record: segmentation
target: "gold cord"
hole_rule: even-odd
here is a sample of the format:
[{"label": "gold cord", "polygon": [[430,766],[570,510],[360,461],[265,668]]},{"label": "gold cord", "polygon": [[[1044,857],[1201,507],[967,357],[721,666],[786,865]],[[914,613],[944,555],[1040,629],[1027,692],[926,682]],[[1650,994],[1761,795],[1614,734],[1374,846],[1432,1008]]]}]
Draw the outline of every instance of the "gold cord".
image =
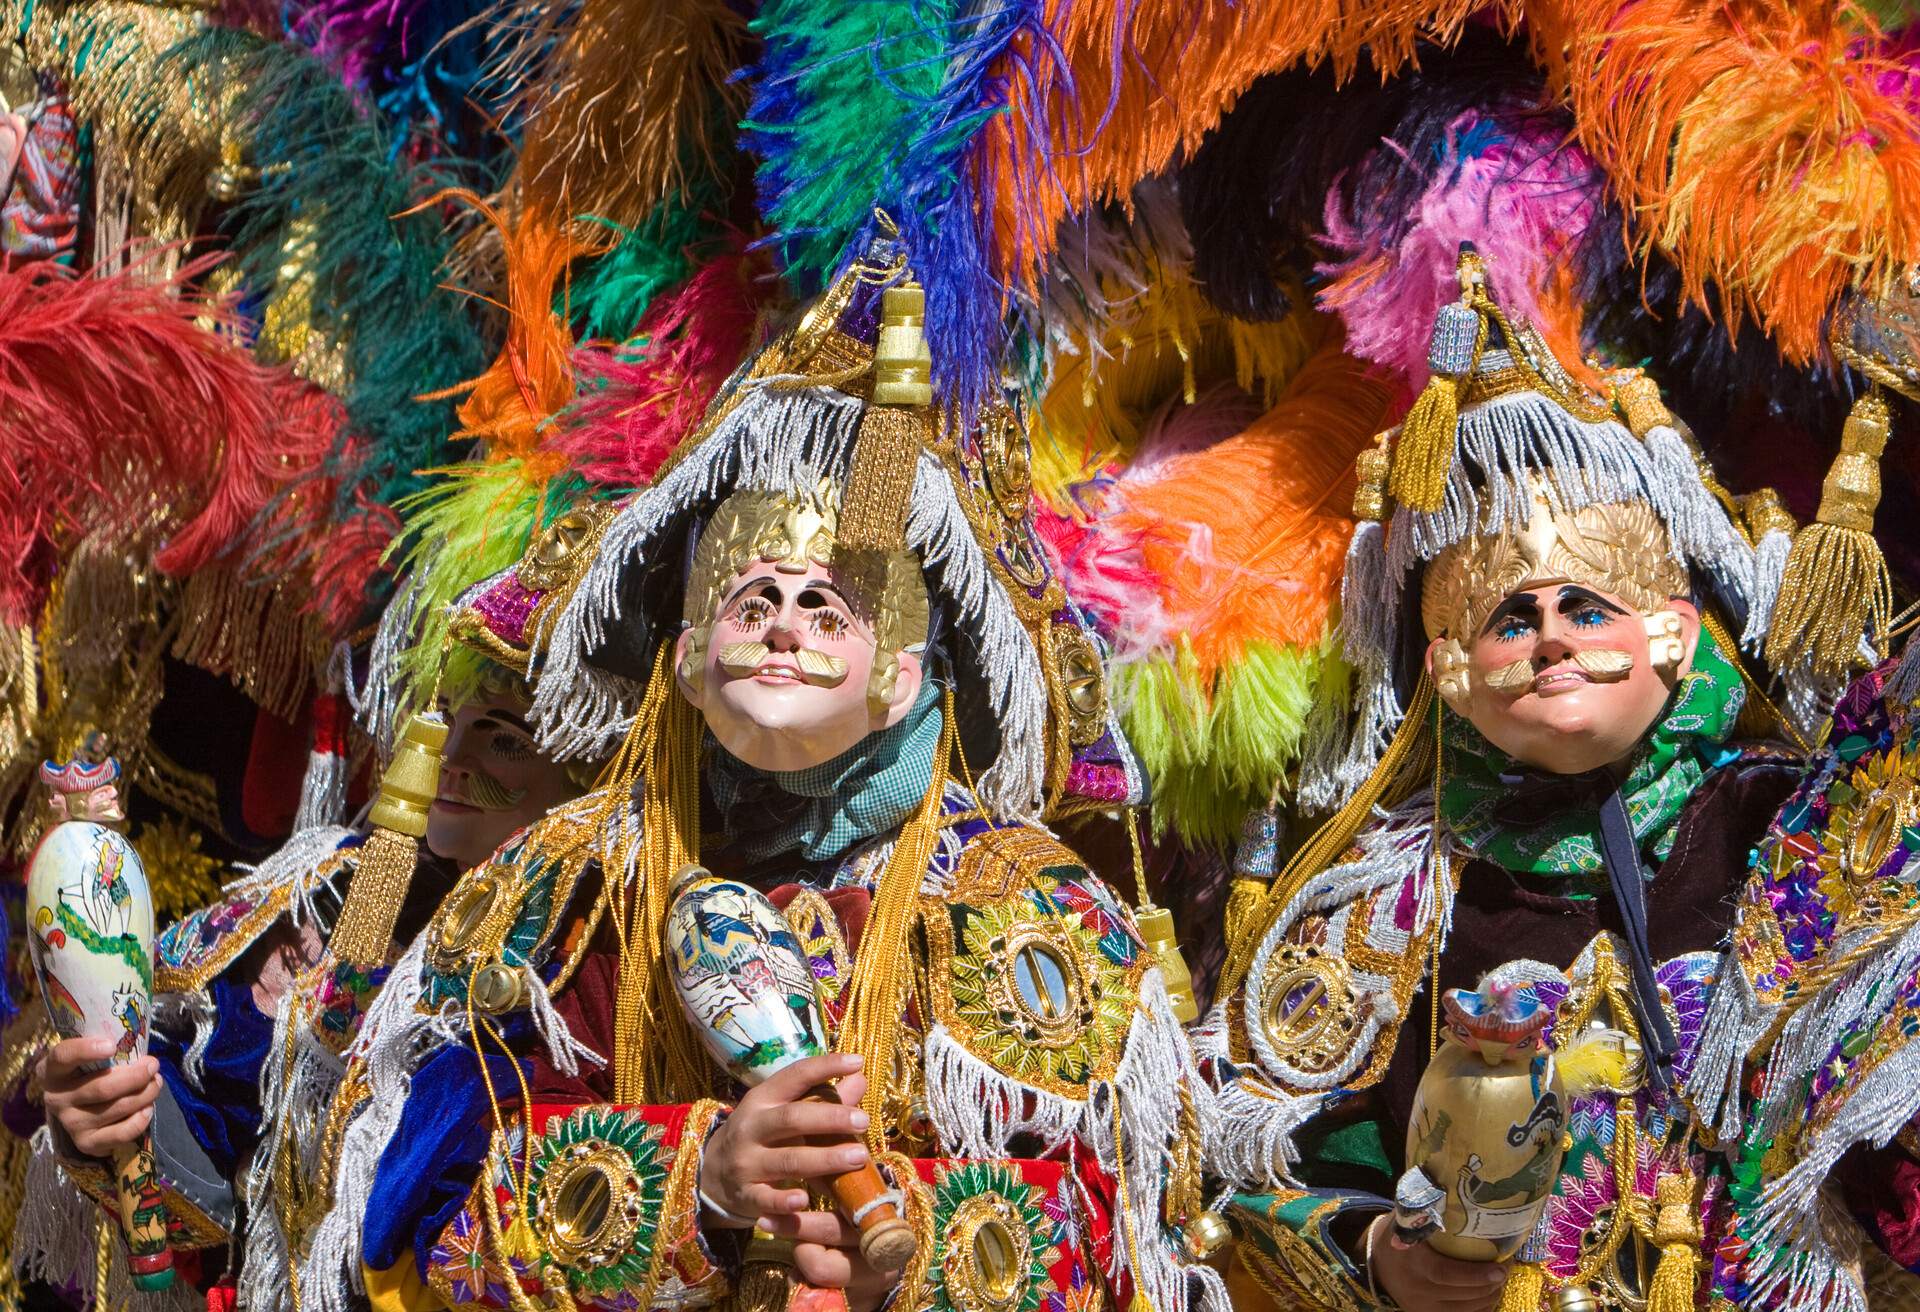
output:
[{"label": "gold cord", "polygon": [[1347,852],[1377,806],[1397,803],[1404,788],[1421,778],[1412,765],[1423,756],[1429,737],[1426,715],[1435,702],[1430,679],[1423,673],[1400,725],[1372,774],[1351,799],[1293,855],[1253,912],[1240,939],[1229,944],[1229,956],[1216,989],[1216,996],[1229,996],[1245,979],[1255,948],[1297,892],[1309,880],[1319,875]]},{"label": "gold cord", "polygon": [[1718,615],[1710,611],[1703,611],[1701,615],[1702,624],[1720,647],[1723,655],[1736,668],[1749,691],[1760,703],[1766,712],[1803,755],[1811,755],[1814,748],[1791,721],[1768,696],[1740,657],[1737,644]]},{"label": "gold cord", "polygon": [[[609,776],[615,782],[603,807],[603,820],[624,804],[637,777],[642,799],[636,865],[632,827],[622,824],[615,857],[616,874],[607,881],[621,946],[614,1057],[615,1101],[628,1104],[695,1100],[703,1091],[707,1063],[695,1043],[660,960],[670,888],[678,869],[698,860],[700,715],[674,688],[671,644],[661,643],[642,708]],[[635,865],[631,890],[626,871]]]},{"label": "gold cord", "polygon": [[[1437,890],[1441,855],[1441,798],[1443,778],[1443,753],[1440,746],[1442,704],[1438,698],[1433,698],[1434,751],[1432,793],[1433,820],[1430,827],[1429,878],[1431,887]],[[1437,921],[1429,927],[1430,969],[1428,988],[1430,1006],[1429,1061],[1438,1050],[1440,1022],[1440,979],[1441,935]]]},{"label": "gold cord", "polygon": [[885,1099],[893,1054],[903,1020],[902,983],[911,962],[906,943],[918,908],[920,890],[936,843],[950,755],[956,740],[952,693],[945,694],[945,716],[929,782],[916,814],[902,827],[876,888],[848,986],[848,997],[839,1034],[839,1050],[862,1056],[868,1084],[861,1104],[869,1118],[866,1136],[872,1152],[885,1150]]}]

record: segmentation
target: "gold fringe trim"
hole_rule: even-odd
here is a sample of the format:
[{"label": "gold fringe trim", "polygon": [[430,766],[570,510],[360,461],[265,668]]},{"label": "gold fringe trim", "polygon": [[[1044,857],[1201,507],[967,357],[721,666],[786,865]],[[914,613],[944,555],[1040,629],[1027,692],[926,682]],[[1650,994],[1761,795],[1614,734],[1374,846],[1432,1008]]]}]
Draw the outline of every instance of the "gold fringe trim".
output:
[{"label": "gold fringe trim", "polygon": [[615,1102],[630,1104],[692,1101],[704,1091],[708,1069],[660,962],[670,886],[679,868],[698,860],[700,715],[674,687],[671,644],[662,642],[634,729],[611,766],[606,818],[627,805],[637,781],[642,796],[639,834],[622,821],[614,860],[604,874],[613,922],[621,942],[614,1052]]},{"label": "gold fringe trim", "polygon": [[418,861],[417,839],[385,828],[376,828],[362,847],[360,858],[352,877],[340,917],[329,940],[329,951],[336,959],[366,968],[384,963],[388,955],[396,922]]},{"label": "gold fringe trim", "polygon": [[946,694],[942,731],[928,787],[914,816],[902,827],[876,889],[848,987],[848,1001],[839,1033],[839,1050],[861,1055],[869,1082],[861,1105],[870,1118],[866,1137],[875,1155],[885,1150],[887,1074],[890,1070],[904,1011],[902,986],[911,961],[907,940],[919,903],[919,895],[935,845],[955,734],[954,704],[950,689]]},{"label": "gold fringe trim", "polygon": [[861,421],[837,524],[836,541],[839,550],[898,551],[904,549],[907,520],[924,426],[924,411],[869,403]]},{"label": "gold fringe trim", "polygon": [[1435,512],[1443,506],[1447,479],[1453,463],[1457,434],[1459,383],[1454,377],[1435,373],[1428,382],[1403,421],[1396,446],[1390,489],[1395,501],[1419,512]]}]

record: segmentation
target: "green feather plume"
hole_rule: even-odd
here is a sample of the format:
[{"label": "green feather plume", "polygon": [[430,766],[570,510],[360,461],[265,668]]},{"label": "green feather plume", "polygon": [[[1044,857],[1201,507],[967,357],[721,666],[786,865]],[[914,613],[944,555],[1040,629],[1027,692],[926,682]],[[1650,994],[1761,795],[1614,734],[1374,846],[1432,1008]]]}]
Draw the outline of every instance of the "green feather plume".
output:
[{"label": "green feather plume", "polygon": [[1245,814],[1268,803],[1275,786],[1298,763],[1307,713],[1318,695],[1337,695],[1324,684],[1343,675],[1330,644],[1306,651],[1252,642],[1210,691],[1200,687],[1193,657],[1184,644],[1175,655],[1158,651],[1144,660],[1119,666],[1114,674],[1126,734],[1153,782],[1152,818],[1156,836],[1172,826],[1190,844],[1224,849],[1237,839]]}]

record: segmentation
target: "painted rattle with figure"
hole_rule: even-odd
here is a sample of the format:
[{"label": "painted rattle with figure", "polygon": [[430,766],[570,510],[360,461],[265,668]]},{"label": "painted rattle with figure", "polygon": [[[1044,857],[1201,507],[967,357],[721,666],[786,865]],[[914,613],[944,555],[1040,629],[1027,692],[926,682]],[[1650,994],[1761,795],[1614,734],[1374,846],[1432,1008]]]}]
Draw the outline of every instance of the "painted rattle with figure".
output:
[{"label": "painted rattle with figure", "polygon": [[[703,867],[689,864],[676,875],[666,926],[667,947],[675,986],[687,1016],[709,1053],[745,1086],[756,1086],[793,1062],[827,1053],[826,1029],[809,964],[785,918],[765,895],[742,883],[715,876]],[[830,1179],[834,1199],[860,1234],[861,1253],[880,1271],[903,1271],[916,1254],[917,1237],[903,1214],[901,1199],[870,1162]],[[838,1103],[837,1091],[824,1085],[811,1091],[808,1097]]]},{"label": "painted rattle with figure", "polygon": [[[30,952],[53,1027],[62,1039],[104,1037],[114,1040],[114,1065],[139,1060],[147,1054],[153,969],[154,916],[147,877],[137,852],[117,827],[125,822],[117,794],[120,764],[106,753],[103,736],[92,732],[74,761],[42,763],[38,777],[51,791],[55,823],[41,839],[29,862],[27,896]],[[132,1285],[147,1292],[170,1288],[174,1278],[166,1214],[149,1139],[116,1151],[113,1174]]]}]

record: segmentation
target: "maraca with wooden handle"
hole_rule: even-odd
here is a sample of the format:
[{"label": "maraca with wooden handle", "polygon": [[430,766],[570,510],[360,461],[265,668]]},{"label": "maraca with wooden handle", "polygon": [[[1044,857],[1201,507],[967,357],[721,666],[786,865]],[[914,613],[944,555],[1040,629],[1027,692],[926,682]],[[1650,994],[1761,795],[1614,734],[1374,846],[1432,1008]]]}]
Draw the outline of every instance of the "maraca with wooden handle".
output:
[{"label": "maraca with wooden handle", "polygon": [[[710,1054],[744,1085],[755,1086],[792,1062],[826,1053],[826,1029],[808,961],[784,917],[762,893],[739,882],[718,878],[699,866],[688,866],[677,877],[665,928],[675,987],[689,1019]],[[894,1194],[871,1162],[830,1179],[834,1199],[860,1233],[861,1253],[882,1271],[903,1271],[917,1250],[917,1239]],[[824,1085],[807,1096],[837,1102],[834,1090]]]},{"label": "maraca with wooden handle", "polygon": [[[114,761],[78,761],[62,766],[49,763],[41,768],[41,780],[55,790],[54,811],[62,820],[43,835],[29,863],[27,899],[29,949],[53,1027],[62,1038],[103,1037],[114,1040],[114,1064],[136,1061],[147,1054],[152,980],[154,921],[150,891],[143,864],[130,842],[108,824],[122,819],[112,787],[119,774]],[[148,1291],[169,1288],[174,1278],[172,1253],[167,1244],[167,1218],[148,1137],[116,1151],[113,1160],[117,1203],[134,1287]]]}]

